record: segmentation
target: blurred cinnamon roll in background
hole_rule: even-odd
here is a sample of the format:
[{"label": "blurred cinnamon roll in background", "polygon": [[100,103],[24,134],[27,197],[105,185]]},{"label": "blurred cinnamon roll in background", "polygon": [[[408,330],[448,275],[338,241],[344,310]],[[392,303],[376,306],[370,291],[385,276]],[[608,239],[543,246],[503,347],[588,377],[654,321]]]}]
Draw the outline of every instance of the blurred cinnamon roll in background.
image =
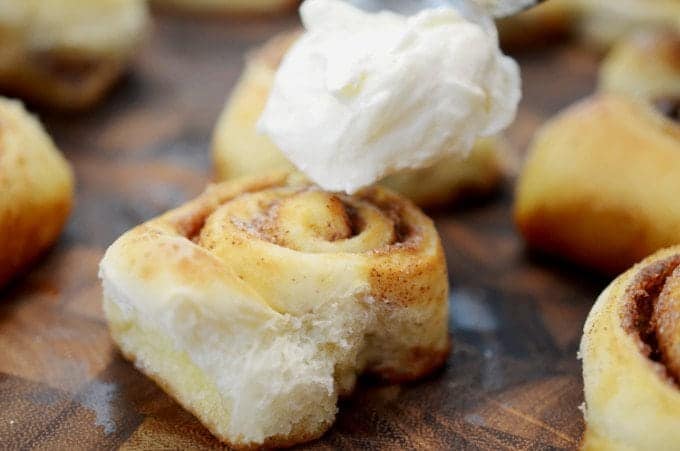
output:
[{"label": "blurred cinnamon roll in background", "polygon": [[648,102],[610,94],[600,94],[572,106],[542,127],[534,139],[526,162],[518,181],[515,208],[516,223],[529,245],[547,252],[564,256],[576,262],[610,273],[619,272],[658,249],[680,242],[680,204],[677,200],[680,186],[680,124]]},{"label": "blurred cinnamon roll in background", "polygon": [[[293,169],[292,165],[269,139],[256,131],[256,124],[266,104],[277,67],[288,49],[299,36],[299,32],[289,32],[275,37],[259,49],[252,53],[247,60],[245,70],[233,91],[215,128],[213,139],[213,158],[215,163],[216,175],[219,180],[227,180],[246,175],[258,174],[275,169]],[[384,179],[383,184],[408,197],[421,206],[431,206],[449,203],[466,198],[488,195],[497,189],[502,181],[507,163],[502,155],[505,145],[501,137],[480,139],[467,159],[461,160],[457,157],[450,157],[430,168],[402,172]]]},{"label": "blurred cinnamon roll in background", "polygon": [[126,357],[160,385],[222,441],[237,446],[284,446],[311,440],[323,434],[334,421],[338,396],[352,392],[358,374],[368,372],[390,381],[410,381],[426,375],[444,363],[448,353],[448,279],[442,247],[432,221],[408,201],[378,186],[353,196],[324,192],[298,175],[281,172],[212,186],[200,197],[126,233],[107,250],[99,271],[104,285],[104,308],[113,337]]},{"label": "blurred cinnamon roll in background", "polygon": [[578,33],[590,43],[603,47],[609,47],[619,39],[632,32],[661,30],[680,31],[680,2],[676,0],[573,0],[580,11],[577,28]]},{"label": "blurred cinnamon roll in background", "polygon": [[179,11],[183,11],[202,14],[212,13],[243,14],[265,14],[291,10],[300,3],[300,0],[152,0],[153,4],[162,8],[168,8]]},{"label": "blurred cinnamon roll in background", "polygon": [[70,212],[73,200],[73,177],[70,167],[36,118],[30,115],[19,102],[0,97],[0,287],[13,276],[24,269],[51,245],[58,237]]},{"label": "blurred cinnamon roll in background", "polygon": [[101,99],[121,75],[144,33],[148,20],[145,0],[0,0],[0,91],[48,107],[66,110],[86,109]]},{"label": "blurred cinnamon roll in background", "polygon": [[582,445],[585,450],[629,449],[642,450],[675,450],[680,441],[680,331],[680,246],[661,251],[637,265],[618,278],[602,293],[592,309],[585,325],[580,350],[583,366],[586,429]]},{"label": "blurred cinnamon roll in background", "polygon": [[612,50],[604,61],[599,73],[599,88],[604,91],[637,97],[655,103],[661,107],[673,103],[680,104],[680,30],[676,32],[667,31],[641,32],[632,35],[618,43]]}]

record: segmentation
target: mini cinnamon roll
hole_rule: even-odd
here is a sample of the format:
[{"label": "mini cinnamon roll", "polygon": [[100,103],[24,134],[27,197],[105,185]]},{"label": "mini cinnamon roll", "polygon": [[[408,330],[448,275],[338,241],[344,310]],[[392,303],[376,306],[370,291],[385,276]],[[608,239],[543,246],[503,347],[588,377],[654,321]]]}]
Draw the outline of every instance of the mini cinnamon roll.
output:
[{"label": "mini cinnamon roll", "polygon": [[62,229],[71,209],[73,197],[73,177],[70,167],[36,118],[30,115],[19,102],[0,97],[0,287],[16,274],[24,269],[54,243]]},{"label": "mini cinnamon roll", "polygon": [[[270,140],[256,131],[256,124],[266,104],[277,67],[287,50],[299,36],[299,31],[278,35],[248,58],[245,70],[233,92],[215,128],[213,139],[213,157],[218,180],[224,180],[276,170],[292,170],[293,166]],[[468,197],[478,197],[490,194],[498,188],[503,179],[505,163],[500,155],[503,145],[502,139],[495,137],[480,140],[468,158],[462,161],[457,157],[451,157],[430,168],[406,171],[386,178],[382,184],[408,197],[420,206],[431,206],[449,203]]]},{"label": "mini cinnamon roll", "polygon": [[574,0],[576,7],[580,10],[577,28],[578,33],[591,43],[605,48],[611,46],[619,39],[632,32],[646,30],[660,30],[664,29],[680,31],[680,2],[673,0]]},{"label": "mini cinnamon roll", "polygon": [[585,325],[580,350],[583,366],[586,430],[583,441],[583,449],[590,450],[628,449],[633,450],[676,450],[680,442],[680,327],[680,246],[657,252],[619,277],[602,293],[592,309]]},{"label": "mini cinnamon roll", "polygon": [[354,196],[324,192],[298,175],[283,173],[214,185],[200,197],[126,233],[108,249],[99,270],[104,289],[104,308],[113,338],[125,356],[190,411],[218,438],[233,446],[281,446],[303,442],[321,436],[334,421],[338,396],[351,393],[358,374],[368,372],[390,381],[408,381],[422,377],[443,364],[448,353],[448,279],[441,245],[432,221],[409,202],[382,188],[368,189]]},{"label": "mini cinnamon roll", "polygon": [[51,108],[71,110],[88,108],[101,99],[123,72],[127,62],[143,35],[148,19],[145,0],[3,0],[0,9],[0,91]]},{"label": "mini cinnamon roll", "polygon": [[680,186],[680,124],[670,117],[665,116],[650,103],[613,95],[601,94],[582,101],[545,124],[537,134],[530,148],[528,158],[519,178],[515,206],[516,223],[530,246],[574,261],[607,273],[617,273],[657,250],[680,242],[680,204],[677,200]]},{"label": "mini cinnamon roll", "polygon": [[603,63],[599,76],[599,89],[608,92],[629,96],[633,96],[656,103],[661,107],[674,103],[680,103],[680,32],[662,31],[637,33],[623,40],[614,47]]}]

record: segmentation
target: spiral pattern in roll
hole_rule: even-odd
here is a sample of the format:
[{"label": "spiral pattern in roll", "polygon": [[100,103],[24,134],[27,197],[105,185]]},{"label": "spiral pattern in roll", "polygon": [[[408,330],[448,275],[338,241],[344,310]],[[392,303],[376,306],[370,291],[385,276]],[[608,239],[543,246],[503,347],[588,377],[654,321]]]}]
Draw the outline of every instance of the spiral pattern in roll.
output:
[{"label": "spiral pattern in roll", "polygon": [[[108,250],[101,266],[106,311],[113,336],[125,354],[199,417],[212,432],[226,442],[240,446],[292,444],[318,436],[333,422],[337,397],[353,390],[357,374],[368,371],[391,381],[413,380],[443,364],[448,352],[448,283],[442,248],[433,223],[411,203],[379,187],[352,196],[322,191],[297,174],[282,173],[213,186],[197,199],[125,234]],[[203,394],[198,397],[190,386],[205,386]],[[259,406],[255,412],[239,405]]]},{"label": "spiral pattern in roll", "polygon": [[680,343],[680,246],[658,252],[634,267],[614,281],[602,294],[593,308],[585,325],[580,353],[582,357],[586,406],[585,415],[587,426],[583,444],[585,449],[677,449],[680,439]]}]

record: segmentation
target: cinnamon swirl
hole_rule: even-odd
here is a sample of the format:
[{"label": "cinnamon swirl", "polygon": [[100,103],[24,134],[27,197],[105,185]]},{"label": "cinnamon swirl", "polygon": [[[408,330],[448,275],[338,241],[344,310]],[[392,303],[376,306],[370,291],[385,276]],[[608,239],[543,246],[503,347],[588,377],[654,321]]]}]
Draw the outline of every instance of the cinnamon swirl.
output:
[{"label": "cinnamon swirl", "polygon": [[264,177],[234,181],[212,186],[200,197],[123,235],[106,252],[100,272],[104,288],[104,307],[113,337],[126,357],[201,420],[214,435],[233,446],[277,446],[295,444],[320,436],[334,420],[338,395],[351,393],[358,374],[368,372],[393,382],[417,379],[442,365],[448,353],[447,316],[447,274],[440,241],[431,221],[409,202],[379,187],[351,196],[323,192],[296,174],[278,173]]},{"label": "cinnamon swirl", "polygon": [[680,246],[661,251],[638,264],[615,280],[601,295],[594,306],[585,325],[580,351],[582,360],[586,404],[584,414],[587,425],[583,445],[585,450],[628,449],[672,450],[680,444],[680,346]]},{"label": "cinnamon swirl", "polygon": [[73,177],[70,167],[36,118],[30,115],[19,102],[0,97],[0,286],[4,285],[10,278],[25,268],[51,245],[57,238],[71,209],[73,194]]},{"label": "cinnamon swirl", "polygon": [[[249,57],[244,73],[233,92],[215,128],[213,139],[213,155],[217,179],[224,180],[281,169],[292,170],[293,166],[270,140],[256,131],[256,124],[265,106],[273,81],[276,69],[287,50],[299,36],[298,31],[278,35]],[[483,139],[479,141],[468,158],[462,161],[457,157],[451,157],[430,168],[406,171],[388,177],[381,183],[408,197],[420,206],[430,206],[453,202],[462,198],[488,195],[498,188],[503,178],[505,164],[500,155],[504,144],[500,137]]]},{"label": "cinnamon swirl", "polygon": [[533,247],[566,257],[576,262],[610,273],[616,273],[661,248],[680,243],[680,205],[677,201],[680,185],[680,124],[645,102],[601,93],[568,109],[540,129],[530,149],[528,158],[518,181],[515,208],[516,223],[527,241]]}]

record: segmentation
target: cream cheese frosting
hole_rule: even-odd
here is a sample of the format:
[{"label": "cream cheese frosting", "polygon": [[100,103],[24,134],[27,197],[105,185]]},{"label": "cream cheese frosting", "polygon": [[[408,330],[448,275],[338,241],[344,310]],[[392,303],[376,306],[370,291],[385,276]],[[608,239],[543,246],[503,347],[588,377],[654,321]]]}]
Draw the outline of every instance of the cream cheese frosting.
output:
[{"label": "cream cheese frosting", "polygon": [[259,121],[259,129],[270,138],[298,168],[324,189],[352,193],[402,169],[427,167],[448,156],[466,157],[477,138],[498,133],[513,121],[521,94],[518,64],[500,52],[495,29],[466,19],[453,8],[428,9],[409,17],[390,12],[367,13],[339,0],[307,0],[299,10],[306,31],[285,57],[277,73],[267,105]]}]

